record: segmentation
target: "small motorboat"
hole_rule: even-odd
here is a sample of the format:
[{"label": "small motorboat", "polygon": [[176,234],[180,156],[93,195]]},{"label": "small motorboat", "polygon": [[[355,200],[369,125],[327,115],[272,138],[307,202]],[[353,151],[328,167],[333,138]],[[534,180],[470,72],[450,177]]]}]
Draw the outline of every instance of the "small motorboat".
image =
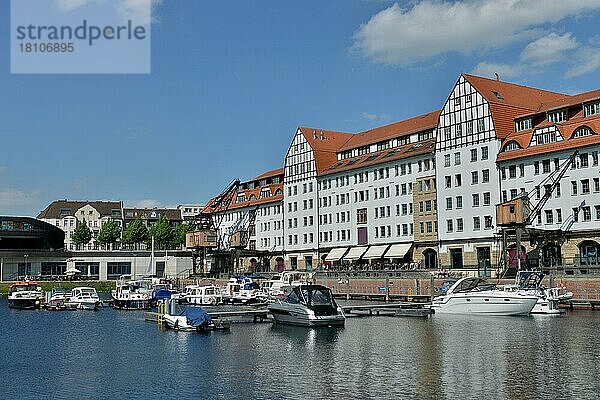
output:
[{"label": "small motorboat", "polygon": [[67,299],[65,303],[66,309],[87,310],[96,310],[100,307],[101,302],[97,293],[96,289],[92,287],[76,287],[72,289],[70,296]]},{"label": "small motorboat", "polygon": [[29,281],[20,281],[11,285],[9,289],[8,300],[8,304],[10,308],[21,309],[35,309],[40,308],[44,297],[44,293],[37,282]]},{"label": "small motorboat", "polygon": [[223,302],[220,287],[213,285],[189,285],[184,288],[184,291],[180,294],[179,299],[180,302],[185,304],[206,305],[217,305]]},{"label": "small motorboat", "polygon": [[289,294],[282,300],[277,300],[275,303],[269,304],[268,309],[271,313],[276,323],[288,324],[311,327],[322,326],[340,326],[345,324],[345,316],[342,309],[338,306],[333,297],[332,290],[322,285],[302,284],[292,288]]},{"label": "small motorboat", "polygon": [[141,310],[150,309],[152,306],[152,283],[146,280],[131,280],[131,276],[125,275],[120,277],[117,282],[116,289],[111,292],[113,300],[114,307],[118,309],[127,310]]},{"label": "small motorboat", "polygon": [[533,294],[527,293],[520,290],[513,292],[502,290],[480,278],[470,277],[466,277],[458,280],[447,289],[446,293],[434,298],[429,308],[437,314],[475,314],[501,316],[520,315],[529,315],[538,300],[538,296]]},{"label": "small motorboat", "polygon": [[538,297],[536,304],[532,310],[531,314],[559,315],[565,312],[559,308],[561,299],[560,288],[546,288],[542,283],[544,277],[544,273],[537,271],[519,271],[516,278],[516,285],[506,285],[504,290],[517,290],[527,294],[534,295]]},{"label": "small motorboat", "polygon": [[70,296],[71,292],[68,288],[60,287],[54,287],[48,295],[47,300],[45,304],[45,309],[53,311],[62,310],[66,310],[66,301]]},{"label": "small motorboat", "polygon": [[200,307],[193,307],[186,307],[182,313],[178,315],[167,314],[163,315],[164,324],[170,329],[182,331],[201,331],[199,332],[208,331],[214,329],[214,324],[211,317],[205,310]]}]

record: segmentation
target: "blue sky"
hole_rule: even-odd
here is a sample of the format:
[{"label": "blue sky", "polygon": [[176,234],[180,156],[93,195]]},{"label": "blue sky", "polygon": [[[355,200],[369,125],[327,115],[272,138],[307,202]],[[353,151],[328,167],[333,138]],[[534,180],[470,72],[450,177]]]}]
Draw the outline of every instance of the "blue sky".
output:
[{"label": "blue sky", "polygon": [[[363,0],[297,1],[236,1],[164,0],[156,4],[152,32],[152,73],[147,75],[50,75],[10,74],[10,12],[7,0],[0,3],[0,134],[0,215],[35,215],[54,199],[92,200],[101,199],[125,200],[126,204],[160,206],[202,202],[221,191],[232,178],[249,179],[269,169],[281,167],[290,139],[299,125],[354,133],[440,108],[461,71],[489,76],[498,71],[503,80],[569,93],[599,89],[600,53],[600,0],[556,0],[404,1]],[[79,6],[93,0],[55,0]]]}]

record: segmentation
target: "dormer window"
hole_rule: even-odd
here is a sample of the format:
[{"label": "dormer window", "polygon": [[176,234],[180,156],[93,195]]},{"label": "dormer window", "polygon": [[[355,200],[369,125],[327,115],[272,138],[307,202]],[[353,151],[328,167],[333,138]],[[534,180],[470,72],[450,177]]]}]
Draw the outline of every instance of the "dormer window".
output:
[{"label": "dormer window", "polygon": [[587,104],[584,105],[584,112],[586,118],[588,116],[600,114],[600,100],[596,102]]},{"label": "dormer window", "polygon": [[271,196],[271,191],[268,189],[262,189],[260,193],[260,198],[266,198]]},{"label": "dormer window", "polygon": [[241,193],[243,194],[238,194],[236,199],[236,203],[246,202],[244,201],[246,201],[246,197],[245,193]]},{"label": "dormer window", "polygon": [[506,144],[504,151],[512,151],[516,150],[521,149],[521,146],[517,142],[513,140]]},{"label": "dormer window", "polygon": [[594,133],[589,127],[585,126],[581,126],[574,131],[571,137],[572,139],[584,137],[593,135]]},{"label": "dormer window", "polygon": [[545,132],[536,133],[535,135],[536,143],[536,145],[541,145],[546,144],[553,143],[557,141],[557,138],[556,131],[547,131]]},{"label": "dormer window", "polygon": [[377,143],[377,151],[379,151],[387,149],[391,146],[390,145],[389,141],[384,141],[386,142],[381,142]]},{"label": "dormer window", "polygon": [[548,121],[554,123],[558,123],[566,121],[568,119],[567,115],[567,111],[568,110],[565,109],[561,110],[549,112],[547,114]]},{"label": "dormer window", "polygon": [[352,157],[352,150],[349,150],[341,152],[340,157],[341,160],[346,159]]},{"label": "dormer window", "polygon": [[527,130],[532,128],[532,122],[531,118],[526,118],[528,119],[517,120],[515,123],[515,131],[522,131]]}]

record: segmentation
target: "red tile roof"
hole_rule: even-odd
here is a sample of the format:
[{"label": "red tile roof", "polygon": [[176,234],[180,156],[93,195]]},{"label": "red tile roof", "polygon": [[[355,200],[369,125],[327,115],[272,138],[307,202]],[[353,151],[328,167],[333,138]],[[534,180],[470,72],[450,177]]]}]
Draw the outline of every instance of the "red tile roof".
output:
[{"label": "red tile roof", "polygon": [[396,160],[427,154],[433,155],[435,147],[435,139],[431,139],[421,142],[408,144],[397,148],[384,150],[356,157],[338,161],[327,170],[322,173],[322,175],[328,175],[351,170],[368,166],[376,165]]},{"label": "red tile roof", "polygon": [[560,100],[543,103],[537,111],[536,113],[540,113],[580,104],[600,99],[600,89],[582,93],[574,95],[568,96],[565,98]]},{"label": "red tile roof", "polygon": [[[554,101],[568,99],[570,96],[563,94],[506,82],[476,76],[467,74],[463,74],[464,78],[479,91],[486,100],[490,103],[508,105],[518,108],[533,110],[538,110],[542,103],[546,103]],[[495,93],[500,94],[497,97]]]},{"label": "red tile roof", "polygon": [[314,155],[316,166],[318,176],[326,170],[337,161],[336,151],[355,135],[342,132],[329,131],[320,129],[304,127],[300,127],[298,128],[312,148]]},{"label": "red tile roof", "polygon": [[[568,150],[600,143],[600,115],[596,115],[590,117],[570,120],[563,123],[555,124],[565,140],[543,145],[529,146],[533,134],[533,130],[524,131],[511,134],[506,140],[502,147],[501,151],[497,157],[497,161],[504,161],[559,151]],[[581,126],[586,126],[592,129],[595,134],[591,136],[573,139],[571,137],[574,131]],[[515,140],[524,148],[506,152],[502,151],[508,142]]]},{"label": "red tile roof", "polygon": [[496,133],[496,137],[503,139],[510,135],[514,130],[514,119],[524,114],[532,112],[540,108],[543,102],[561,101],[571,96],[562,94],[491,79],[474,76],[473,75],[463,74],[464,78],[487,100],[489,104]]},{"label": "red tile roof", "polygon": [[338,151],[348,150],[394,138],[405,136],[418,132],[434,128],[437,126],[440,112],[441,111],[437,110],[432,112],[387,125],[375,128],[353,135]]},{"label": "red tile roof", "polygon": [[283,168],[280,168],[269,171],[268,171],[252,179],[253,181],[258,180],[265,178],[272,177],[279,175],[281,175],[284,173],[284,169]]}]

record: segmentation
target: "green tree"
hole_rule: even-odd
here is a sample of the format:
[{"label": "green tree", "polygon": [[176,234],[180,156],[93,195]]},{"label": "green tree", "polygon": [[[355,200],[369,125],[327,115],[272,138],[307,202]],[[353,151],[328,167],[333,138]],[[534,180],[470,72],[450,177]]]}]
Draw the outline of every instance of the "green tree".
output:
[{"label": "green tree", "polygon": [[123,233],[123,243],[128,244],[137,244],[145,242],[148,240],[148,230],[140,218],[138,218],[131,222],[125,229]]},{"label": "green tree", "polygon": [[83,221],[78,221],[75,229],[72,235],[72,242],[79,248],[80,245],[84,245],[90,242],[92,235],[91,231],[86,222],[84,218]]},{"label": "green tree", "polygon": [[155,248],[160,249],[165,249],[170,248],[174,241],[175,235],[173,228],[168,221],[164,215],[161,215],[158,221],[151,226],[149,230],[149,237],[147,243],[150,244],[151,242],[151,238],[154,237],[155,244]]},{"label": "green tree", "polygon": [[113,220],[109,220],[104,223],[100,231],[99,235],[97,239],[98,243],[104,245],[108,245],[116,243],[120,237],[121,233],[121,229],[119,225]]},{"label": "green tree", "polygon": [[173,248],[176,248],[180,246],[185,245],[186,241],[186,233],[191,231],[191,227],[187,223],[183,223],[179,225],[174,229],[174,233]]}]

